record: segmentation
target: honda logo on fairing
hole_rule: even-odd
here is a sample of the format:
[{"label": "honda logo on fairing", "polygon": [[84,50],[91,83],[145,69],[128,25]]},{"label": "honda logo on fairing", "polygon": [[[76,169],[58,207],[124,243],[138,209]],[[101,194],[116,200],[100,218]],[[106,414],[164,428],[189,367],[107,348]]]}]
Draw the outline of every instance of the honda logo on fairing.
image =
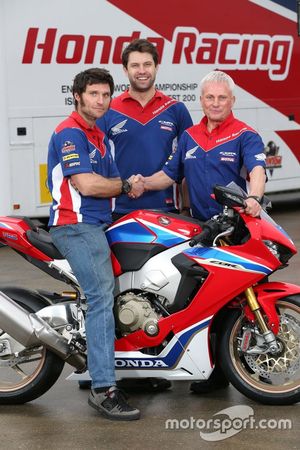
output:
[{"label": "honda logo on fairing", "polygon": [[146,368],[151,367],[151,368],[155,367],[160,368],[168,367],[169,366],[162,361],[163,360],[157,359],[127,359],[116,359],[115,362],[115,367],[118,368],[132,368],[130,367]]}]

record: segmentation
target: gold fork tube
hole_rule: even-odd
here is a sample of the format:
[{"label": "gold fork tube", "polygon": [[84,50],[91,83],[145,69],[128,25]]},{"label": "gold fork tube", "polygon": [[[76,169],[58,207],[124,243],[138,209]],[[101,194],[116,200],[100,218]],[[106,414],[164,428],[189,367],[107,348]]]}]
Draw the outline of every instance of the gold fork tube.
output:
[{"label": "gold fork tube", "polygon": [[261,313],[259,304],[257,301],[254,291],[252,287],[250,287],[245,290],[245,294],[247,301],[248,304],[251,310],[254,314],[257,320],[259,325],[262,332],[265,333],[270,331],[266,324],[266,323]]}]

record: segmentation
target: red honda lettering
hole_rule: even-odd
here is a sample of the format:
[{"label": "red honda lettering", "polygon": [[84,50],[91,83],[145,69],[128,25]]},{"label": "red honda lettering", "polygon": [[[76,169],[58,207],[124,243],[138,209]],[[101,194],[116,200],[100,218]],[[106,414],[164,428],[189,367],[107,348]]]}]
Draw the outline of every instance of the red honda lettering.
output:
[{"label": "red honda lettering", "polygon": [[[182,53],[184,53],[186,60],[187,63],[189,64],[193,63],[193,60],[191,54],[195,49],[196,43],[196,37],[195,33],[186,33],[180,32],[177,36],[175,48],[172,63],[177,64],[181,63],[181,59]],[[187,44],[184,43],[187,41]]]},{"label": "red honda lettering", "polygon": [[[79,63],[82,57],[82,53],[85,39],[83,35],[63,35],[60,40],[57,53],[56,62],[60,64],[75,64]],[[68,51],[70,42],[74,42],[74,46],[73,53],[70,57],[66,56]]]},{"label": "red honda lettering", "polygon": [[29,28],[27,35],[23,56],[22,63],[27,64],[32,63],[36,47],[43,50],[42,54],[41,63],[43,64],[47,64],[51,63],[52,56],[53,50],[57,29],[55,28],[49,28],[46,33],[45,40],[44,42],[36,45],[37,41],[37,38],[39,30],[38,28]]}]

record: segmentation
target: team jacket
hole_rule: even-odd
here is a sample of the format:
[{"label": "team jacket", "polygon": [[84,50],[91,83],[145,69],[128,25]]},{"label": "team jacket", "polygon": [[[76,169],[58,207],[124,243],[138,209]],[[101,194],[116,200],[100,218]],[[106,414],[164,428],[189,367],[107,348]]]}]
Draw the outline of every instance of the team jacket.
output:
[{"label": "team jacket", "polygon": [[184,132],[179,142],[178,148],[175,154],[170,156],[163,169],[166,174],[174,180],[178,181],[185,176],[188,187],[192,212],[193,216],[201,220],[206,220],[220,212],[221,206],[211,198],[213,188],[217,183],[224,186],[233,181],[246,191],[246,183],[247,175],[256,166],[265,167],[264,145],[260,137],[254,130],[244,123],[238,120],[231,114],[222,124],[210,133],[207,129],[207,117],[203,118],[199,124],[192,127]]},{"label": "team jacket", "polygon": [[70,116],[57,127],[50,140],[48,154],[48,186],[53,198],[53,203],[50,209],[49,226],[55,225],[74,224],[80,222],[94,224],[111,223],[111,199],[88,196],[83,196],[73,188],[70,182],[70,175],[84,173],[96,173],[105,177],[119,177],[119,173],[110,153],[108,140],[98,127],[91,128],[77,112],[73,112]]},{"label": "team jacket", "polygon": [[[186,128],[192,126],[192,119],[184,104],[177,101],[157,90],[155,95],[144,108],[126,92],[114,99],[109,110],[102,118],[98,120],[97,124],[108,137],[111,145],[111,151],[117,165],[121,178],[125,179],[134,174],[140,173],[146,177],[162,169],[169,155],[177,149],[177,140]],[[148,192],[138,199],[133,200],[124,195],[115,199],[114,210],[119,213],[126,213],[136,209],[159,209],[168,211],[177,207],[178,199],[176,185],[162,191]]]}]

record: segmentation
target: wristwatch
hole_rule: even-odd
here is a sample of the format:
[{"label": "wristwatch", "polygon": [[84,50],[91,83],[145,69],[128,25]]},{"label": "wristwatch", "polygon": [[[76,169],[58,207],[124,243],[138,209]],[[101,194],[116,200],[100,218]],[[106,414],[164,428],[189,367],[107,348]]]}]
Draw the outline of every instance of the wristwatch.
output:
[{"label": "wristwatch", "polygon": [[261,198],[258,196],[253,195],[249,195],[248,197],[247,195],[247,200],[248,198],[252,198],[254,199],[261,205],[262,198]]},{"label": "wristwatch", "polygon": [[127,194],[131,191],[132,187],[131,183],[126,179],[123,179],[122,182],[121,194]]}]

